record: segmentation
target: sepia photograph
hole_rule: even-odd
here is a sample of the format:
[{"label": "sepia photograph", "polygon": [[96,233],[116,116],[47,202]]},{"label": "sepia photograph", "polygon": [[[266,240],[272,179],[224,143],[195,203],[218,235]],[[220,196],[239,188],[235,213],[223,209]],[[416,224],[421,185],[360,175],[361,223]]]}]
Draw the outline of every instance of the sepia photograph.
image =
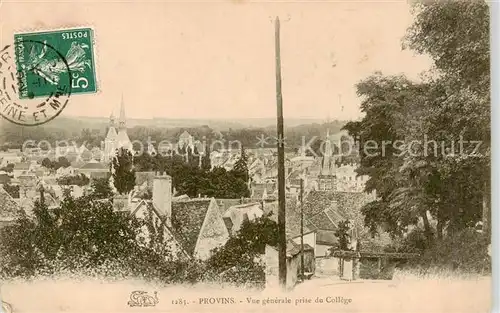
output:
[{"label": "sepia photograph", "polygon": [[490,22],[493,4],[484,0],[456,1],[244,1],[13,1],[0,1],[0,291],[1,313],[90,312],[404,312],[483,313],[492,312],[492,225],[491,145]]}]

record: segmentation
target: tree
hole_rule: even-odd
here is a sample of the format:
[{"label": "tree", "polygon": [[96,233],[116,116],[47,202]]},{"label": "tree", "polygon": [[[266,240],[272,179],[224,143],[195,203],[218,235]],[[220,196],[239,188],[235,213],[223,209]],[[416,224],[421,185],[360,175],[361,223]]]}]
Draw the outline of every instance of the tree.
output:
[{"label": "tree", "polygon": [[98,179],[93,179],[91,185],[93,198],[98,199],[108,199],[112,197],[113,196],[113,192],[110,183],[109,179],[105,178],[96,178]]},{"label": "tree", "polygon": [[60,167],[66,168],[70,166],[71,166],[71,164],[66,157],[62,156],[60,158],[59,156],[57,163],[57,167],[56,169]]},{"label": "tree", "polygon": [[121,194],[127,194],[134,188],[135,184],[135,171],[133,167],[133,156],[131,152],[124,148],[120,148],[117,152],[115,156],[112,161],[112,171],[113,183],[117,191]]},{"label": "tree", "polygon": [[204,172],[209,172],[211,169],[211,156],[210,143],[205,146],[204,153],[202,160],[201,167]]},{"label": "tree", "polygon": [[10,173],[12,173],[15,166],[13,163],[10,163],[8,164],[4,167],[0,169],[0,170]]},{"label": "tree", "polygon": [[[481,157],[476,156],[474,160],[466,159],[448,158],[449,164],[444,164],[445,168],[454,170],[443,174],[446,179],[454,180],[453,176],[462,171],[462,166],[472,175],[475,186],[481,187],[483,224],[485,233],[489,237],[491,208],[490,193],[490,152],[491,148],[490,133],[490,37],[489,26],[490,22],[489,7],[485,1],[472,1],[460,2],[442,2],[418,4],[415,8],[416,16],[415,22],[410,28],[405,39],[406,46],[418,52],[430,55],[434,61],[435,69],[439,74],[434,83],[441,86],[446,95],[441,102],[435,103],[433,110],[433,127],[446,138],[453,138],[461,135],[482,142],[479,152]],[[473,171],[466,169],[474,162]],[[477,190],[472,192],[476,194]]]},{"label": "tree", "polygon": [[[434,60],[435,69],[420,83],[412,82],[402,76],[386,77],[380,74],[369,77],[356,85],[358,95],[364,98],[361,107],[366,114],[361,121],[349,123],[345,126],[349,133],[360,139],[360,167],[357,173],[369,175],[366,191],[377,190],[378,199],[364,207],[365,222],[373,231],[382,226],[396,236],[406,231],[408,226],[423,222],[426,237],[429,243],[434,239],[434,231],[430,224],[429,215],[437,220],[437,238],[442,239],[445,227],[449,234],[474,224],[480,219],[481,210],[488,211],[489,188],[485,187],[489,180],[489,59],[488,6],[482,1],[465,2],[427,2],[416,6],[416,18],[406,37],[407,46],[419,52],[429,54]],[[476,155],[472,154],[474,147],[468,146],[457,152],[462,137],[468,140],[480,140],[483,144]],[[379,146],[369,154],[365,150],[369,140],[374,140]],[[413,145],[417,140],[421,144]],[[384,141],[391,143],[384,145]]]},{"label": "tree", "polygon": [[232,172],[236,178],[238,178],[244,181],[244,182],[248,182],[249,177],[248,170],[248,164],[247,166],[248,158],[242,145],[241,147],[240,156],[238,160],[235,162],[233,167]]},{"label": "tree", "polygon": [[46,168],[49,169],[53,168],[52,167],[52,161],[48,158],[47,157],[45,158],[41,161],[41,165]]},{"label": "tree", "polygon": [[343,221],[340,221],[337,226],[337,229],[334,234],[338,239],[338,249],[344,251],[350,250],[349,247],[350,239],[349,230],[350,228],[348,219]]},{"label": "tree", "polygon": [[270,214],[268,214],[250,221],[245,220],[237,234],[229,239],[223,247],[214,249],[210,258],[206,261],[207,271],[211,272],[216,276],[233,269],[236,275],[228,275],[228,278],[234,282],[242,282],[250,280],[259,280],[264,279],[264,274],[262,266],[256,262],[257,258],[265,253],[265,245],[277,246],[277,224],[270,218]]},{"label": "tree", "polygon": [[57,179],[57,183],[60,185],[70,185],[85,186],[89,184],[90,180],[87,176],[83,174],[78,174],[80,175],[71,176],[67,176],[61,177]]}]

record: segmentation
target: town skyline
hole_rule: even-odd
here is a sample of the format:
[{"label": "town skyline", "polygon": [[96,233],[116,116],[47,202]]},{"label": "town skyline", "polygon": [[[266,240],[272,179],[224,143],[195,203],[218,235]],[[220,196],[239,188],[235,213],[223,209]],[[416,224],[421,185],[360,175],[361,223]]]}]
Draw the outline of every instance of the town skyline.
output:
[{"label": "town skyline", "polygon": [[[310,118],[354,120],[361,116],[355,84],[378,70],[387,75],[403,74],[414,80],[431,65],[428,58],[401,49],[401,40],[413,18],[408,3],[402,1],[387,3],[368,3],[364,4],[331,2],[312,6],[302,3],[182,3],[147,3],[128,2],[120,8],[120,14],[113,14],[116,7],[113,3],[78,2],[57,4],[57,14],[49,14],[53,8],[51,4],[35,9],[31,3],[4,3],[0,12],[3,42],[12,37],[27,18],[37,20],[36,31],[50,29],[63,24],[69,27],[89,25],[94,29],[97,78],[99,90],[96,94],[73,94],[62,115],[73,116],[109,117],[114,107],[118,107],[123,93],[129,116],[135,118],[194,118],[198,119],[271,118],[276,116],[273,18],[278,15],[282,21],[281,52],[282,56],[284,118]],[[155,28],[148,27],[149,20],[155,20]],[[116,23],[107,23],[111,14]]]}]

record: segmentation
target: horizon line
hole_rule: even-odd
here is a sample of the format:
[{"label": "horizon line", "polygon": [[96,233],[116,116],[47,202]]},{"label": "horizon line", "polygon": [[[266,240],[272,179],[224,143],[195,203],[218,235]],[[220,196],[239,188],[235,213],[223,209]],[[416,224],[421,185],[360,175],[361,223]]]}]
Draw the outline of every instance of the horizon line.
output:
[{"label": "horizon line", "polygon": [[[266,116],[260,117],[133,117],[127,116],[126,119],[129,120],[162,120],[160,119],[169,120],[177,120],[175,119],[184,120],[247,120],[270,119],[276,119],[276,117],[264,117]],[[283,117],[286,119],[318,120],[324,120],[324,123],[339,121],[343,122],[348,121],[357,120],[355,119],[342,119],[328,118],[330,119],[319,117],[301,117],[294,116],[290,117]],[[109,116],[92,116],[82,115],[64,114],[59,117],[74,118],[81,118],[104,119],[109,119]]]}]

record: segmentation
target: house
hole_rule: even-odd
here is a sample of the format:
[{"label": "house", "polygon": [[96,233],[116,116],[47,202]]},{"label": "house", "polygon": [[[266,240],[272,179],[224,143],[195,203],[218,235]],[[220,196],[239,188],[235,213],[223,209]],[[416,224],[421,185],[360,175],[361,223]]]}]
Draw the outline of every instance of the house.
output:
[{"label": "house", "polygon": [[[303,211],[304,219],[304,224],[308,230],[316,230],[316,245],[315,247],[316,257],[324,256],[328,253],[329,249],[335,245],[337,240],[334,234],[337,229],[339,222],[347,220],[351,221],[352,228],[350,232],[351,238],[356,239],[363,230],[363,218],[360,211],[363,205],[374,200],[373,195],[360,192],[315,191],[314,190],[307,193],[304,199]],[[295,202],[291,202],[287,207],[287,215],[294,211],[300,214],[300,206]]]},{"label": "house", "polygon": [[76,171],[75,172],[81,173],[85,175],[91,179],[101,178],[105,178],[109,177],[109,172],[110,172],[109,168],[105,164],[98,162],[95,160],[91,160],[82,166]]},{"label": "house", "polygon": [[11,182],[11,178],[8,174],[4,172],[5,173],[0,173],[0,185],[7,184]]},{"label": "house", "polygon": [[223,219],[230,234],[235,235],[240,229],[244,221],[252,221],[258,218],[263,216],[262,204],[258,202],[249,203],[236,205],[229,208],[223,215]]},{"label": "house", "polygon": [[224,215],[227,210],[233,206],[234,206],[245,203],[252,202],[248,200],[250,199],[238,198],[229,198],[225,199],[220,198],[216,199],[217,204],[222,215]]},{"label": "house", "polygon": [[[224,222],[220,211],[214,198],[201,198],[176,201],[172,201],[172,186],[171,177],[165,174],[161,174],[157,173],[154,178],[153,187],[153,200],[141,200],[132,210],[132,214],[139,218],[151,217],[158,222],[158,227],[157,231],[163,232],[171,248],[185,256],[192,258],[204,260],[210,256],[213,249],[224,245],[229,238],[229,233]],[[142,236],[148,237],[147,233]]]},{"label": "house", "polygon": [[316,237],[316,231],[309,231],[311,232],[304,233],[303,236],[298,235],[292,238],[291,240],[300,247],[302,242],[301,243],[301,238],[303,239],[304,247],[304,261],[305,273],[309,273],[309,275],[313,275],[315,272],[316,257],[315,252],[316,254],[316,248],[315,248],[317,240]]},{"label": "house", "polygon": [[0,151],[0,158],[1,162],[0,163],[0,167],[4,167],[8,165],[9,164],[14,164],[22,162],[22,154],[19,152],[12,152],[6,151],[8,152]]},{"label": "house", "polygon": [[[290,200],[286,202],[285,228],[287,240],[297,236],[301,234],[301,221],[300,210],[293,207],[297,206],[296,201]],[[267,202],[264,202],[264,214],[271,214],[270,217],[273,221],[278,222],[278,216],[279,206],[278,201],[271,201]],[[306,233],[310,231],[306,224],[304,218],[303,228],[303,232]]]},{"label": "house", "polygon": [[330,255],[331,251],[332,248],[335,247],[338,242],[338,238],[335,235],[335,231],[331,230],[327,230],[320,229],[316,230],[316,242],[315,249],[316,257],[324,257]]},{"label": "house", "polygon": [[268,196],[267,191],[267,187],[265,183],[261,183],[257,184],[253,184],[251,187],[251,196],[249,197],[255,201],[261,201],[267,199]]},{"label": "house", "polygon": [[0,188],[0,229],[4,227],[13,223],[21,212],[21,209],[17,203],[5,190],[1,185]]},{"label": "house", "polygon": [[[26,198],[24,197],[19,199],[19,205],[28,215],[32,215],[35,205],[36,200],[40,201],[41,197],[39,192],[34,197],[30,198]],[[49,193],[45,191],[44,195],[44,199],[45,203],[49,209],[51,209],[59,207],[60,203],[60,202]]]},{"label": "house", "polygon": [[192,148],[194,139],[193,140],[193,136],[186,131],[184,131],[179,137],[177,147],[178,145],[178,148],[188,147]]},{"label": "house", "polygon": [[74,168],[71,166],[67,167],[61,167],[56,170],[56,174],[58,177],[63,176],[74,176],[75,174],[75,168]]},{"label": "house", "polygon": [[13,174],[15,178],[16,178],[23,174],[28,172],[31,164],[27,162],[23,162],[19,163],[16,163],[13,169]]},{"label": "house", "polygon": [[[286,278],[286,287],[289,291],[296,285],[299,280],[301,269],[301,249],[300,245],[296,244],[290,239],[287,243],[286,252],[286,269],[287,273]],[[266,284],[266,288],[273,289],[279,287],[279,265],[278,252],[277,248],[266,244],[265,251],[265,264]],[[304,243],[304,256],[308,255],[309,260],[314,249],[308,245]],[[312,266],[310,262],[306,264]]]}]

